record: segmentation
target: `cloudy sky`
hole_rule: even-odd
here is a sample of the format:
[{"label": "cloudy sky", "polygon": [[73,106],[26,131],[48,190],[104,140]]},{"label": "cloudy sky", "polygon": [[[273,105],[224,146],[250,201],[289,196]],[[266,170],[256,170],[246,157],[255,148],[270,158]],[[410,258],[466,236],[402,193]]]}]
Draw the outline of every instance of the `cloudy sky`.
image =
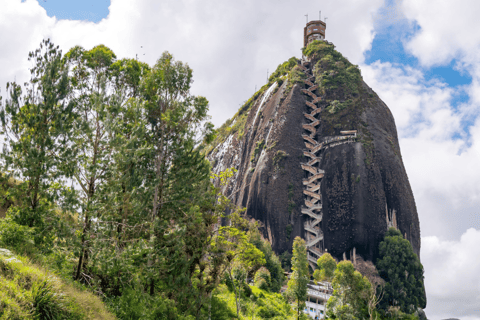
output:
[{"label": "cloudy sky", "polygon": [[322,1],[294,0],[135,0],[0,0],[0,95],[5,96],[5,82],[12,81],[22,82],[28,79],[28,52],[37,48],[42,39],[49,38],[65,51],[77,44],[89,49],[98,44],[109,46],[119,57],[136,57],[152,65],[165,49],[194,69],[194,93],[208,97],[213,122],[218,126],[233,115],[241,104],[266,82],[267,76],[282,62],[293,56],[300,57],[306,19],[318,19],[320,10],[327,23],[326,37],[353,63],[359,65],[364,79],[389,106],[395,117],[403,158],[416,200],[422,231],[421,259],[424,265],[428,305],[426,311],[429,319],[459,318],[467,320],[480,319],[480,34],[480,2],[475,0],[326,0]]}]

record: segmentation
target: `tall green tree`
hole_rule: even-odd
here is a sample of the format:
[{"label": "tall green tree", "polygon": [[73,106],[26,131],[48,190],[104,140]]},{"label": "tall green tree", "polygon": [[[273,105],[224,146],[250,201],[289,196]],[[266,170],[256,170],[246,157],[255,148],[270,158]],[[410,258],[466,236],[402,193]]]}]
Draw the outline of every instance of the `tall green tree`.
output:
[{"label": "tall green tree", "polygon": [[293,253],[291,261],[292,267],[292,273],[288,282],[287,294],[295,300],[297,305],[297,319],[300,319],[301,310],[304,308],[306,297],[307,299],[307,286],[310,278],[308,266],[307,254],[305,241],[299,237],[295,237],[293,244]]},{"label": "tall green tree", "polygon": [[207,118],[208,102],[204,97],[191,95],[190,89],[192,82],[192,71],[188,65],[174,59],[168,52],[164,52],[142,82],[142,98],[144,102],[146,117],[148,123],[146,143],[149,147],[150,166],[145,172],[150,201],[148,205],[150,226],[149,239],[150,252],[146,269],[149,273],[149,292],[153,295],[157,289],[168,287],[170,297],[175,299],[186,310],[199,309],[202,304],[201,294],[197,294],[195,299],[194,281],[202,283],[206,268],[203,262],[213,231],[213,227],[219,218],[215,201],[216,194],[210,179],[210,164],[196,147],[202,139],[211,139],[210,125],[205,126]]},{"label": "tall green tree", "polygon": [[6,175],[7,179],[12,176],[18,178],[22,181],[13,191],[17,191],[18,206],[12,208],[12,214],[17,223],[35,228],[35,240],[38,244],[53,238],[52,232],[55,228],[54,202],[61,203],[62,188],[59,183],[72,172],[64,165],[64,159],[72,159],[74,153],[68,141],[74,116],[75,103],[71,96],[71,90],[68,74],[68,66],[62,56],[61,50],[48,40],[44,40],[36,51],[29,54],[29,59],[34,65],[31,71],[31,80],[25,84],[25,91],[15,83],[8,83],[7,87],[10,97],[0,111],[0,117],[6,141],[2,154],[3,166],[2,170]]},{"label": "tall green tree", "polygon": [[334,318],[343,320],[352,319],[364,319],[368,318],[368,310],[367,306],[371,285],[367,278],[362,276],[358,271],[355,271],[353,264],[349,261],[341,261],[337,266],[334,273],[332,284],[334,291],[332,296],[327,303],[327,316]]},{"label": "tall green tree", "polygon": [[110,49],[103,45],[99,45],[88,51],[78,46],[73,48],[66,54],[68,62],[72,67],[71,80],[74,86],[76,106],[76,116],[71,141],[77,157],[68,165],[74,169],[74,175],[76,182],[80,187],[80,201],[81,215],[83,219],[83,226],[80,236],[80,247],[77,267],[74,278],[79,280],[83,270],[87,267],[91,249],[91,240],[94,236],[92,232],[92,221],[101,219],[99,207],[98,190],[105,181],[109,170],[111,170],[112,150],[109,145],[111,137],[106,124],[109,108],[112,102],[113,90],[110,67],[116,59],[116,55]]},{"label": "tall green tree", "polygon": [[[149,161],[150,147],[147,142],[147,124],[144,103],[138,96],[133,95],[132,86],[127,82],[114,90],[115,94],[110,101],[109,111],[105,123],[109,137],[109,147],[111,154],[110,168],[104,176],[104,181],[96,191],[99,201],[97,209],[102,218],[97,220],[96,240],[90,250],[95,253],[92,257],[90,271],[100,279],[98,283],[104,291],[116,296],[121,295],[122,288],[133,286],[132,279],[136,279],[135,269],[129,263],[125,263],[125,257],[133,256],[145,249],[144,241],[149,227],[149,192],[146,174],[151,166]],[[127,68],[123,68],[114,76],[125,78],[134,76],[123,74],[131,71]],[[149,72],[146,65],[144,72]],[[143,76],[135,72],[134,75]]]},{"label": "tall green tree", "polygon": [[379,244],[379,257],[375,264],[380,276],[385,280],[383,298],[380,302],[379,307],[383,310],[387,310],[389,306],[400,307],[400,310],[405,313],[413,313],[419,308],[426,308],[426,298],[423,280],[424,280],[423,267],[417,255],[413,252],[413,248],[408,240],[404,239],[400,231],[394,228],[391,228],[386,232],[384,240]]}]

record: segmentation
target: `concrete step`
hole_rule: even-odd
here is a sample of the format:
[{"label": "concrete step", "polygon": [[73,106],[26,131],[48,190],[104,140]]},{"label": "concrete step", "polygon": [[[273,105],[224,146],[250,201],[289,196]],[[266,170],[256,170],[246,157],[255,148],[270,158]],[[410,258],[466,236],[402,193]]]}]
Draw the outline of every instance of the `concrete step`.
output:
[{"label": "concrete step", "polygon": [[[321,221],[322,219],[322,214],[320,214],[314,213],[312,209],[311,208],[307,208],[303,207],[301,210],[302,214],[305,214],[313,218],[313,219]],[[316,222],[315,225],[317,224]]]},{"label": "concrete step", "polygon": [[313,192],[315,192],[319,190],[320,188],[320,184],[314,184],[314,186],[312,187],[306,186],[308,187],[307,190]]},{"label": "concrete step", "polygon": [[307,164],[312,165],[313,165],[318,162],[320,162],[320,157],[315,157],[311,159]]},{"label": "concrete step", "polygon": [[315,235],[315,237],[317,237],[320,231],[310,227],[311,226],[305,225],[304,228],[304,230],[309,232]]},{"label": "concrete step", "polygon": [[320,241],[324,240],[323,239],[323,233],[319,233],[321,234],[316,238],[313,240],[309,241],[306,245],[307,249],[312,246],[313,246]]},{"label": "concrete step", "polygon": [[315,109],[319,108],[314,104],[312,102],[306,101],[306,105],[314,109]]},{"label": "concrete step", "polygon": [[302,125],[303,129],[304,129],[311,132],[313,134],[317,133],[316,132],[316,131],[315,127],[309,124],[304,124]]},{"label": "concrete step", "polygon": [[313,199],[309,200],[305,200],[305,205],[310,208],[316,206],[316,203],[320,200],[316,199]]},{"label": "concrete step", "polygon": [[318,108],[314,110],[309,114],[312,116],[314,116],[322,111],[322,108],[318,107]]},{"label": "concrete step", "polygon": [[304,139],[314,145],[318,144],[318,142],[308,135],[304,134],[302,134],[303,139]]},{"label": "concrete step", "polygon": [[305,180],[303,180],[303,184],[305,185],[315,182],[315,181],[320,179],[323,178],[324,174],[324,172],[320,173],[319,173],[312,176]]},{"label": "concrete step", "polygon": [[301,164],[302,169],[309,172],[314,175],[318,173],[316,168],[313,167],[309,165],[303,164]]},{"label": "concrete step", "polygon": [[321,199],[321,195],[317,193],[311,192],[307,190],[303,190],[303,193],[308,196],[312,197],[312,198],[320,200]]},{"label": "concrete step", "polygon": [[313,122],[317,120],[315,117],[310,114],[306,113],[303,113],[305,117],[306,118],[311,121]]},{"label": "concrete step", "polygon": [[316,103],[315,100],[315,99],[319,98],[316,95],[310,91],[306,89],[302,89],[302,91],[301,89],[302,93],[309,95],[310,97],[314,99],[314,101],[312,101],[312,103]]}]

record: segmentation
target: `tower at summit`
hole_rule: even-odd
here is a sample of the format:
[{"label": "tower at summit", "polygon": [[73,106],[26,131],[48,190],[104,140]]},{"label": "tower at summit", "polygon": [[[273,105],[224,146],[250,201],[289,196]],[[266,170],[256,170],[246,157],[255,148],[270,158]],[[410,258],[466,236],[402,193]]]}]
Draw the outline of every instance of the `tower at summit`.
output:
[{"label": "tower at summit", "polygon": [[315,20],[307,23],[306,27],[304,29],[304,47],[305,47],[311,42],[314,40],[323,40],[325,39],[325,35],[326,23],[323,21],[319,20]]}]

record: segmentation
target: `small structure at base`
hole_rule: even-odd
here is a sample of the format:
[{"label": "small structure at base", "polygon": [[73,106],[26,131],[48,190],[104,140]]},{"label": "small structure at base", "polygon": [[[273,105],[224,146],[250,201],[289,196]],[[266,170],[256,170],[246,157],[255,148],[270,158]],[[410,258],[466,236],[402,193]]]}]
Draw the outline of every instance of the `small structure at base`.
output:
[{"label": "small structure at base", "polygon": [[[305,302],[305,309],[302,311],[313,319],[319,320],[322,319],[326,319],[326,306],[328,299],[333,295],[333,289],[330,283],[326,281],[319,282],[315,285],[314,281],[310,281],[307,285],[307,299]],[[281,288],[281,292],[285,292],[287,290],[287,286],[285,285]],[[290,279],[291,273],[285,272],[286,279]]]},{"label": "small structure at base", "polygon": [[326,303],[333,293],[333,290],[328,282],[319,282],[316,285],[314,282],[310,282],[307,286],[307,297],[306,306],[304,312],[314,319],[325,319],[326,317],[325,310],[326,312]]}]

